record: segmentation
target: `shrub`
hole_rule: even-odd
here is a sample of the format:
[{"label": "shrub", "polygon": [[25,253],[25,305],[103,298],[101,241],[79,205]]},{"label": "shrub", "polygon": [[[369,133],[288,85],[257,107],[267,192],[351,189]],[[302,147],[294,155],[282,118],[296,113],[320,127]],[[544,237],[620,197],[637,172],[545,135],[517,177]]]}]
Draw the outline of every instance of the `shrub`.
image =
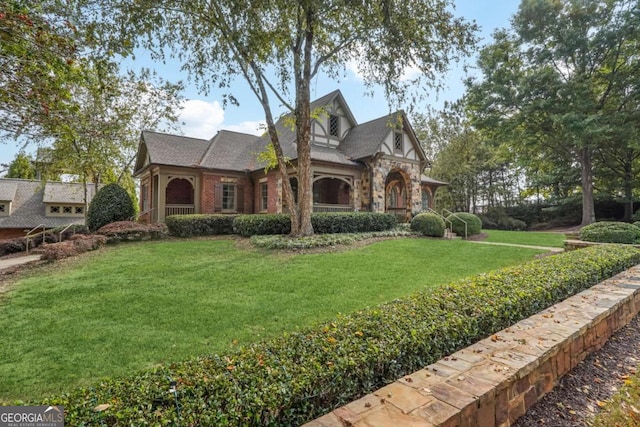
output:
[{"label": "shrub", "polygon": [[38,249],[38,252],[42,253],[42,259],[47,260],[57,260],[80,254],[89,251],[97,249],[105,244],[107,240],[106,236],[96,235],[86,235],[76,234],[78,235],[71,236],[69,240],[57,243],[49,244]]},{"label": "shrub", "polygon": [[634,224],[633,225],[640,228],[640,221],[636,221],[632,223]]},{"label": "shrub", "polygon": [[459,212],[448,216],[447,220],[451,222],[452,231],[458,235],[464,237],[465,235],[465,222],[466,224],[466,228],[467,236],[475,235],[480,233],[482,228],[482,222],[479,217],[471,213]]},{"label": "shrub", "polygon": [[640,209],[637,209],[632,216],[632,220],[635,222],[640,222]]},{"label": "shrub", "polygon": [[165,238],[168,234],[167,226],[161,223],[151,224],[145,224],[128,221],[120,221],[105,225],[98,230],[97,233],[106,237],[107,239],[107,243],[115,243],[123,241],[132,241],[155,240]]},{"label": "shrub", "polygon": [[581,228],[579,236],[581,240],[585,241],[607,243],[621,243],[630,244],[637,243],[640,239],[640,228],[628,223],[603,221],[594,223]]},{"label": "shrub", "polygon": [[421,213],[414,217],[411,222],[411,230],[418,232],[425,236],[438,237],[443,237],[445,230],[445,221],[439,216],[433,213]]},{"label": "shrub", "polygon": [[255,246],[270,249],[300,250],[331,246],[340,244],[347,245],[351,243],[369,238],[401,237],[412,236],[411,232],[404,229],[397,228],[392,230],[380,231],[361,233],[318,234],[312,236],[302,237],[293,237],[282,235],[274,235],[264,236],[255,235],[251,237],[250,241]]},{"label": "shrub", "polygon": [[350,213],[314,213],[311,218],[312,224],[315,232],[319,234],[344,233],[351,233],[368,232],[390,230],[397,224],[397,220],[395,216],[391,214],[368,212],[352,212]]},{"label": "shrub", "polygon": [[87,216],[87,225],[91,231],[95,231],[107,224],[119,221],[124,221],[132,217],[135,213],[134,204],[126,190],[116,184],[108,184],[99,189],[89,205]]},{"label": "shrub", "polygon": [[228,235],[234,233],[233,227],[233,223],[237,215],[209,214],[199,214],[197,215],[176,215],[168,216],[165,222],[168,228],[170,234],[179,237],[205,236],[216,235]]},{"label": "shrub", "polygon": [[[154,368],[123,378],[102,380],[93,387],[50,398],[38,404],[65,406],[66,419],[73,425],[149,425],[282,426],[299,425],[405,375],[413,372],[484,337],[488,336],[640,262],[640,252],[636,248],[607,245],[572,251],[470,278],[336,318],[325,323],[221,355],[212,355]],[[169,379],[177,381],[177,396],[181,415],[178,419],[174,398],[168,393]],[[100,413],[93,409],[99,404],[107,404]]]},{"label": "shrub", "polygon": [[492,229],[518,231],[524,230],[528,227],[524,221],[510,217],[503,208],[494,207],[487,210],[484,214],[478,215],[481,220],[483,230],[484,229]]},{"label": "shrub", "polygon": [[289,215],[283,214],[274,214],[256,215],[240,215],[235,218],[233,222],[233,229],[235,233],[245,237],[257,235],[290,234],[291,230],[290,218]]},{"label": "shrub", "polygon": [[[349,213],[312,213],[311,220],[315,233],[320,234],[349,233],[366,232],[390,230],[396,225],[397,221],[394,215],[383,213],[357,212]],[[272,214],[264,215],[240,215],[234,221],[234,229],[235,233],[248,237],[255,235],[290,234],[290,216],[286,214]]]}]

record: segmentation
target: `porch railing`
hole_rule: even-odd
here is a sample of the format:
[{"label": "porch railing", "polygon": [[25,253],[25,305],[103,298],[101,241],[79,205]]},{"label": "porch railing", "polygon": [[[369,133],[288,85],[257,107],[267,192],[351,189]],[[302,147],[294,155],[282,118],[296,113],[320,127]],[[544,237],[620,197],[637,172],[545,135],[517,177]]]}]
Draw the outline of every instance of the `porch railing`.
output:
[{"label": "porch railing", "polygon": [[353,206],[349,205],[329,204],[313,204],[313,212],[318,212],[322,213],[331,212],[350,212],[354,211]]},{"label": "porch railing", "polygon": [[176,215],[190,215],[195,213],[195,205],[185,205],[182,204],[178,205],[165,205],[165,216]]}]

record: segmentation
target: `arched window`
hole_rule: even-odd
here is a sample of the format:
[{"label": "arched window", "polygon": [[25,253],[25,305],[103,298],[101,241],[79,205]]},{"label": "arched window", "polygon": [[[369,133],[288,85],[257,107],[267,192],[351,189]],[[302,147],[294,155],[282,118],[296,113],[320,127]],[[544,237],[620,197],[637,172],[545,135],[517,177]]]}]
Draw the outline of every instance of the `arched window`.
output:
[{"label": "arched window", "polygon": [[430,208],[430,196],[429,192],[425,189],[422,189],[422,210],[426,210]]}]

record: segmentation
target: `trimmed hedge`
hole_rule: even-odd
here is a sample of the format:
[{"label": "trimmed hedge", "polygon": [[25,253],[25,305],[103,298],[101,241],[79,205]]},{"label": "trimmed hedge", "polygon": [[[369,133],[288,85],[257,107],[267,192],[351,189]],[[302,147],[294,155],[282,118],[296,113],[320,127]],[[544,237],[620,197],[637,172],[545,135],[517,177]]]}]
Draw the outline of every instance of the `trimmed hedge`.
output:
[{"label": "trimmed hedge", "polygon": [[452,231],[458,235],[464,238],[465,234],[465,221],[467,228],[467,237],[480,233],[482,228],[482,223],[481,219],[477,216],[473,214],[464,212],[459,212],[448,216],[447,220],[451,222],[452,226]]},{"label": "trimmed hedge", "polygon": [[[381,231],[392,229],[396,225],[397,221],[394,215],[383,213],[359,212],[349,213],[313,213],[311,217],[312,224],[315,233],[322,234],[351,233]],[[234,221],[233,227],[236,234],[247,237],[257,235],[290,234],[290,216],[286,214],[269,214],[265,215],[239,215]]]},{"label": "trimmed hedge", "polygon": [[597,222],[586,226],[580,229],[579,238],[584,241],[607,243],[615,243],[632,244],[640,242],[640,228],[632,224],[620,222],[602,221],[604,222]]},{"label": "trimmed hedge", "polygon": [[207,214],[198,214],[196,215],[173,215],[166,218],[165,223],[168,228],[170,234],[179,237],[205,236],[214,235],[228,235],[234,233],[233,227],[233,223],[237,215]]},{"label": "trimmed hedge", "polygon": [[[47,399],[38,404],[64,406],[68,425],[98,425],[113,426],[146,425],[284,426],[299,425],[433,362],[622,271],[640,262],[640,251],[632,247],[604,245],[564,253],[466,279],[334,319],[328,322],[223,355],[213,355],[150,369],[122,379],[106,379],[92,387]],[[169,393],[169,379],[175,381],[180,412],[178,416],[173,395]]]},{"label": "trimmed hedge", "polygon": [[439,216],[433,213],[420,213],[413,218],[410,226],[412,230],[420,233],[425,236],[436,237],[443,237],[445,232],[445,221]]}]

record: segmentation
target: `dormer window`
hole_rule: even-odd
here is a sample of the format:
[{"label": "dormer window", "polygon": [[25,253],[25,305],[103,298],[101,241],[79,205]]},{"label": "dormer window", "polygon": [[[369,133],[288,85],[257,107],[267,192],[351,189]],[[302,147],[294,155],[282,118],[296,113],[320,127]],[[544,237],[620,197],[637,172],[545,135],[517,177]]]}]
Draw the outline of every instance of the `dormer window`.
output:
[{"label": "dormer window", "polygon": [[0,203],[0,216],[8,216],[9,212],[9,207],[7,203]]},{"label": "dormer window", "polygon": [[394,152],[397,154],[402,154],[404,153],[403,144],[403,134],[401,133],[394,133]]},{"label": "dormer window", "polygon": [[330,115],[329,118],[329,135],[335,137],[339,137],[339,116],[334,115]]}]

